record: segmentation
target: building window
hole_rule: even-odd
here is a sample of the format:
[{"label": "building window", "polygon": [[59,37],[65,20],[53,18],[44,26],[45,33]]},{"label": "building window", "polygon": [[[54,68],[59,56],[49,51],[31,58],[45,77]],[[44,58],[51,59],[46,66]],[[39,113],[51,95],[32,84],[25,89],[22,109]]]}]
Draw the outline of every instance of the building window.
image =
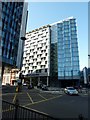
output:
[{"label": "building window", "polygon": [[47,72],[47,69],[45,69],[45,72]]},{"label": "building window", "polygon": [[47,56],[47,53],[45,53],[45,56]]},{"label": "building window", "polygon": [[41,74],[41,69],[39,71]]}]

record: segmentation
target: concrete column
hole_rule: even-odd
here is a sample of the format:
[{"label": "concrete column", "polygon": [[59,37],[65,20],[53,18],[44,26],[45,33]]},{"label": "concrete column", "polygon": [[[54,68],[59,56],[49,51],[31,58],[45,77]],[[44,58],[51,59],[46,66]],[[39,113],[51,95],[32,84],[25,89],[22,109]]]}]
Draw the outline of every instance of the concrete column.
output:
[{"label": "concrete column", "polygon": [[40,83],[40,77],[38,77],[38,83]]},{"label": "concrete column", "polygon": [[31,76],[30,79],[30,86],[32,82]]},{"label": "concrete column", "polygon": [[47,86],[49,86],[49,77],[47,75]]}]

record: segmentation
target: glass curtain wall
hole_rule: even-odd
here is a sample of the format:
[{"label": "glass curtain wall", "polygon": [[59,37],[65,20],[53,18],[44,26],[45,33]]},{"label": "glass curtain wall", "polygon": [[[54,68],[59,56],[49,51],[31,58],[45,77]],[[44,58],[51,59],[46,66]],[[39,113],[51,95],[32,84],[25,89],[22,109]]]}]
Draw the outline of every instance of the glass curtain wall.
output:
[{"label": "glass curtain wall", "polygon": [[76,21],[75,19],[71,19],[67,20],[57,24],[57,28],[58,40],[58,79],[74,79],[74,76],[76,79],[76,76],[79,76],[79,62],[78,47],[77,36]]},{"label": "glass curtain wall", "polygon": [[9,64],[10,65],[14,65],[14,66],[16,65],[18,46],[19,40],[20,30],[21,22],[23,7],[23,2],[2,2],[2,44],[1,42],[2,50],[2,62],[5,63]]},{"label": "glass curtain wall", "polygon": [[51,56],[50,59],[50,69],[51,73],[50,71],[51,77],[52,77],[54,78],[52,79],[57,78],[58,72],[58,71],[57,67],[58,69],[57,64],[57,25],[52,25],[51,28],[51,46],[50,51],[51,49],[50,56]]}]

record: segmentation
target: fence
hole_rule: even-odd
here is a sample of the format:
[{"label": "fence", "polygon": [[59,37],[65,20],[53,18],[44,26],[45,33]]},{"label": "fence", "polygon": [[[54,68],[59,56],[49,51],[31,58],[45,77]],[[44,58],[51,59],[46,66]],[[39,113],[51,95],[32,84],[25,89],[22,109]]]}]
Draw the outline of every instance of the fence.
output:
[{"label": "fence", "polygon": [[38,111],[30,109],[20,106],[17,100],[15,104],[7,102],[8,101],[2,100],[2,120],[88,120],[88,119],[83,117],[82,114],[77,117],[79,118],[68,119],[62,118],[58,119],[57,117],[57,119],[50,116],[46,114],[41,112],[36,112]]},{"label": "fence", "polygon": [[8,101],[2,100],[2,120],[54,120],[56,119],[48,115],[41,112],[38,112],[34,110],[23,107],[18,104],[18,99],[15,104],[7,102]]}]

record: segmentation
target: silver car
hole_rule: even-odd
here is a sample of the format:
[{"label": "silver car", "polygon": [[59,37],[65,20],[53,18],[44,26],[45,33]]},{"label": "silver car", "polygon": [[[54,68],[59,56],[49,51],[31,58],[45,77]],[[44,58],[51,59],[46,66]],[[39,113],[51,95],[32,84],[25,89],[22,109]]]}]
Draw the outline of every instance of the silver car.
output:
[{"label": "silver car", "polygon": [[66,87],[64,90],[65,93],[71,95],[78,95],[78,91],[73,87]]}]

